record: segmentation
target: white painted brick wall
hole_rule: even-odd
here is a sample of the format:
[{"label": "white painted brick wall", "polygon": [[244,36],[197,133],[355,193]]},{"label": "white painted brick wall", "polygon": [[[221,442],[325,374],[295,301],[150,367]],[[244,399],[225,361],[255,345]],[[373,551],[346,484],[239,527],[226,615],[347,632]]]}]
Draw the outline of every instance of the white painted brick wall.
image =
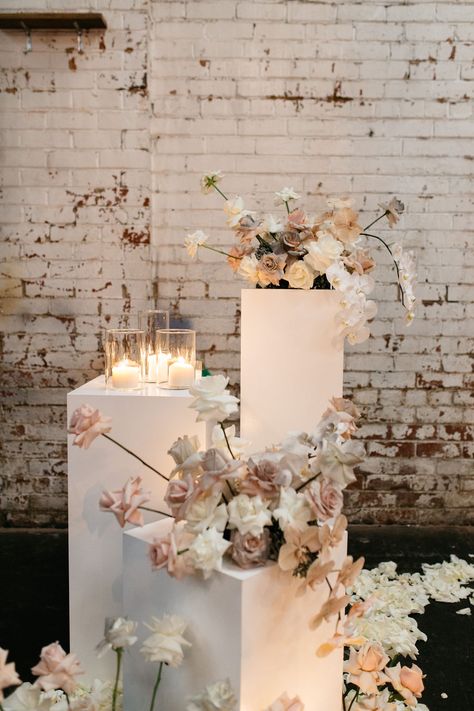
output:
[{"label": "white painted brick wall", "polygon": [[[366,412],[363,432],[371,455],[348,502],[353,521],[431,523],[470,521],[468,493],[473,490],[472,441],[474,254],[471,246],[473,141],[472,99],[474,2],[373,1],[362,3],[291,0],[97,0],[69,5],[103,10],[110,29],[85,36],[85,54],[77,55],[74,35],[34,33],[34,53],[25,56],[23,35],[0,33],[2,173],[2,269],[0,277],[5,378],[3,408],[7,419],[4,472],[8,473],[0,497],[8,525],[47,525],[64,522],[64,392],[101,369],[100,338],[108,324],[119,324],[145,304],[171,305],[174,319],[194,325],[208,367],[226,370],[236,384],[239,378],[240,284],[217,257],[206,252],[198,262],[190,262],[181,246],[185,231],[200,227],[222,246],[230,242],[217,197],[203,197],[199,191],[199,175],[207,169],[223,169],[229,192],[241,193],[259,207],[272,207],[272,191],[291,183],[315,208],[327,194],[352,192],[369,219],[380,199],[396,193],[409,208],[397,235],[419,252],[419,317],[408,331],[401,320],[388,260],[381,252],[376,297],[380,306],[370,341],[346,352],[346,389]],[[66,8],[65,0],[49,0],[48,8]],[[28,7],[44,8],[45,3],[30,0]]]}]

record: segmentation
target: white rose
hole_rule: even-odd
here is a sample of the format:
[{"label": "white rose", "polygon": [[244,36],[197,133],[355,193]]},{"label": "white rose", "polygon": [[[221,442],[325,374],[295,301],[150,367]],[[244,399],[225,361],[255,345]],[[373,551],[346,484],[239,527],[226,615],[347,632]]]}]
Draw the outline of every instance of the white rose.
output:
[{"label": "white rose", "polygon": [[260,496],[249,496],[245,494],[240,494],[232,499],[228,505],[229,519],[229,524],[230,528],[237,528],[242,535],[249,533],[254,536],[258,536],[262,534],[265,525],[270,525],[272,520],[271,515],[267,503],[262,500]]},{"label": "white rose", "polygon": [[147,661],[165,663],[172,667],[177,667],[182,663],[184,655],[183,647],[190,647],[191,643],[186,640],[183,636],[187,625],[181,618],[175,615],[166,615],[160,619],[153,617],[151,625],[145,625],[152,631],[152,635],[145,640],[140,650]]},{"label": "white rose", "polygon": [[237,707],[237,699],[228,679],[208,685],[205,689],[204,692],[192,698],[186,707],[186,711],[235,711]]},{"label": "white rose", "polygon": [[137,623],[127,619],[120,617],[115,619],[107,617],[105,625],[104,639],[97,645],[96,649],[98,657],[102,656],[111,649],[116,650],[131,646],[138,640],[135,634]]},{"label": "white rose", "polygon": [[225,552],[230,545],[230,541],[225,540],[220,532],[215,528],[210,528],[197,536],[189,548],[189,555],[195,568],[202,571],[205,578],[209,577],[212,571],[222,569],[222,558]]},{"label": "white rose", "polygon": [[279,505],[274,511],[273,515],[278,521],[283,531],[288,527],[301,531],[305,530],[309,521],[314,517],[304,494],[296,492],[293,488],[281,489]]},{"label": "white rose", "polygon": [[320,232],[318,235],[318,240],[310,242],[307,246],[308,254],[305,255],[304,260],[313,270],[323,273],[330,267],[333,262],[339,258],[344,248],[342,243],[327,232]]},{"label": "white rose", "polygon": [[54,703],[53,699],[46,696],[40,687],[35,686],[27,681],[20,686],[2,702],[4,711],[50,711]]},{"label": "white rose", "polygon": [[221,375],[204,377],[190,388],[190,394],[195,398],[190,407],[197,410],[198,414],[197,421],[207,421],[212,420],[220,422],[224,420],[231,414],[238,410],[238,398],[231,395],[227,389],[229,379]]},{"label": "white rose", "polygon": [[225,504],[218,505],[221,497],[220,492],[217,495],[202,497],[198,499],[190,506],[186,512],[186,529],[194,533],[199,533],[212,526],[218,530],[223,531],[227,522],[227,512]]},{"label": "white rose", "polygon": [[312,288],[315,276],[314,272],[303,260],[298,260],[291,265],[285,272],[285,276],[291,288],[304,289],[310,289]]}]

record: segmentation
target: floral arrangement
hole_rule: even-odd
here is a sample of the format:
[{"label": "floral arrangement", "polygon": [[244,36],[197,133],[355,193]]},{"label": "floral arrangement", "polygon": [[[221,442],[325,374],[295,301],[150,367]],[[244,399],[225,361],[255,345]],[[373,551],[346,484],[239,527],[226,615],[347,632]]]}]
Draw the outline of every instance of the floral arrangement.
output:
[{"label": "floral arrangement", "polygon": [[227,224],[235,234],[236,244],[227,252],[209,244],[207,235],[201,229],[187,236],[185,245],[190,256],[194,259],[200,247],[225,255],[231,268],[248,282],[259,288],[334,289],[338,292],[341,310],[338,315],[340,339],[346,338],[352,344],[363,342],[370,334],[367,322],[376,315],[376,303],[368,298],[375,284],[371,273],[376,264],[372,253],[366,248],[366,239],[373,239],[385,246],[392,258],[397,277],[401,301],[406,310],[406,319],[408,324],[414,319],[416,266],[413,251],[405,251],[399,242],[390,246],[382,237],[373,233],[372,227],[385,217],[390,228],[395,225],[404,209],[404,204],[395,197],[386,204],[380,204],[381,214],[364,227],[359,224],[359,216],[349,198],[330,198],[323,213],[310,215],[294,204],[301,198],[292,187],[286,187],[274,195],[276,205],[285,207],[287,213],[281,218],[268,214],[262,216],[246,209],[242,197],[238,196],[230,198],[218,187],[224,175],[218,171],[202,176],[201,186],[204,193],[217,192],[225,201],[224,208]]}]

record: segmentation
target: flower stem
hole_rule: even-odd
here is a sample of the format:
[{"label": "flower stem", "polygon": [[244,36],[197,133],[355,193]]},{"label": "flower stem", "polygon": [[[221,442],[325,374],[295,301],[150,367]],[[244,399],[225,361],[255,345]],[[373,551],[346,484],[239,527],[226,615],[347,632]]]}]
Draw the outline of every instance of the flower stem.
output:
[{"label": "flower stem", "polygon": [[161,473],[155,468],[146,462],[140,457],[136,454],[123,445],[106,434],[102,434],[103,437],[115,444],[123,450],[138,460],[143,465],[151,470],[163,479],[168,482],[170,480],[166,476]]},{"label": "flower stem", "polygon": [[144,506],[139,506],[138,509],[141,509],[147,511],[156,513],[164,516],[173,518],[173,516],[171,514],[158,510],[148,507]]},{"label": "flower stem", "polygon": [[398,265],[388,244],[380,237],[376,235],[364,231],[360,235],[373,238],[379,241],[385,246],[391,257],[397,274],[397,278],[398,284],[402,305],[405,306],[403,290],[400,283],[400,274]]},{"label": "flower stem", "polygon": [[115,680],[112,697],[112,711],[116,711],[117,700],[119,679],[120,677],[121,663],[123,651],[123,648],[118,648],[116,651],[117,658],[116,673]]},{"label": "flower stem", "polygon": [[223,422],[218,423],[220,424],[225,440],[227,447],[232,458],[234,460],[236,459],[231,448]]},{"label": "flower stem", "polygon": [[218,188],[216,184],[213,184],[214,189],[226,200],[228,200],[228,197]]},{"label": "flower stem", "polygon": [[359,690],[357,690],[357,692],[354,696],[349,706],[348,711],[351,711],[351,709],[355,701],[358,699],[359,695]]},{"label": "flower stem", "polygon": [[310,483],[318,478],[319,474],[316,474],[310,478],[298,487],[296,488],[296,492],[298,492],[306,487]]},{"label": "flower stem", "polygon": [[224,251],[206,244],[204,244],[200,245],[200,246],[211,251],[221,254],[230,258],[240,260],[244,257],[234,256]]},{"label": "flower stem", "polygon": [[369,229],[380,220],[385,217],[388,213],[388,211],[385,211],[384,213],[379,216],[363,229],[364,232]]},{"label": "flower stem", "polygon": [[158,689],[161,679],[163,664],[163,662],[161,662],[159,668],[159,669],[153,690],[150,706],[150,711],[153,711],[154,709],[155,702]]},{"label": "flower stem", "polygon": [[288,201],[285,201],[286,211],[287,209],[287,214],[290,214],[290,210],[289,206]]}]

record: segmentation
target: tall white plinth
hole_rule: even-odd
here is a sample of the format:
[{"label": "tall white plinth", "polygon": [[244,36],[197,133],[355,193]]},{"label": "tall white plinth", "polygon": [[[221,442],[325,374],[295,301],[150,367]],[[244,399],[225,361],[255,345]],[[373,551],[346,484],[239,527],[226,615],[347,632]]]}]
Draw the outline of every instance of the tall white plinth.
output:
[{"label": "tall white plinth", "polygon": [[[151,491],[151,499],[147,506],[163,510],[163,497],[167,483],[127,453],[103,437],[98,437],[87,451],[71,445],[73,437],[69,435],[68,450],[69,549],[70,647],[79,657],[88,677],[112,678],[114,664],[113,655],[97,659],[94,648],[103,635],[105,617],[122,615],[122,532],[113,514],[100,512],[98,502],[103,489],[120,489],[129,476],[142,476],[144,488]],[[206,424],[195,422],[196,413],[188,407],[191,401],[188,391],[175,391],[160,389],[150,384],[142,390],[124,392],[106,390],[103,377],[99,377],[68,394],[68,422],[73,411],[82,404],[90,404],[112,419],[111,436],[168,477],[175,463],[166,452],[178,436],[197,434],[204,446],[206,442]],[[151,520],[152,513],[144,521]]]},{"label": "tall white plinth", "polygon": [[287,432],[293,430],[311,431],[317,424],[331,397],[343,395],[343,349],[335,343],[337,333],[335,315],[340,310],[337,292],[325,290],[268,289],[242,289],[241,340],[241,435],[251,441],[253,451],[280,441]]},{"label": "tall white plinth", "polygon": [[[156,706],[162,711],[185,710],[187,698],[199,692],[209,683],[228,677],[239,698],[238,711],[261,711],[286,690],[290,695],[298,694],[304,703],[306,711],[340,711],[342,688],[342,651],[338,650],[322,660],[315,656],[315,650],[333,635],[335,623],[323,624],[316,632],[309,629],[308,622],[327,597],[327,585],[298,597],[295,590],[301,582],[282,572],[275,564],[246,572],[226,562],[222,573],[215,573],[206,581],[193,575],[178,582],[163,571],[152,571],[147,553],[150,540],[168,530],[169,521],[164,520],[140,529],[127,531],[124,536],[124,611],[129,618],[144,622],[167,613],[179,615],[189,623],[185,637],[194,645],[186,650],[184,663],[177,669],[165,668]],[[158,665],[146,663],[139,650],[142,642],[151,632],[140,624],[138,642],[124,657],[124,711],[148,711]],[[337,551],[338,563],[343,559],[346,549],[346,540]]]}]

